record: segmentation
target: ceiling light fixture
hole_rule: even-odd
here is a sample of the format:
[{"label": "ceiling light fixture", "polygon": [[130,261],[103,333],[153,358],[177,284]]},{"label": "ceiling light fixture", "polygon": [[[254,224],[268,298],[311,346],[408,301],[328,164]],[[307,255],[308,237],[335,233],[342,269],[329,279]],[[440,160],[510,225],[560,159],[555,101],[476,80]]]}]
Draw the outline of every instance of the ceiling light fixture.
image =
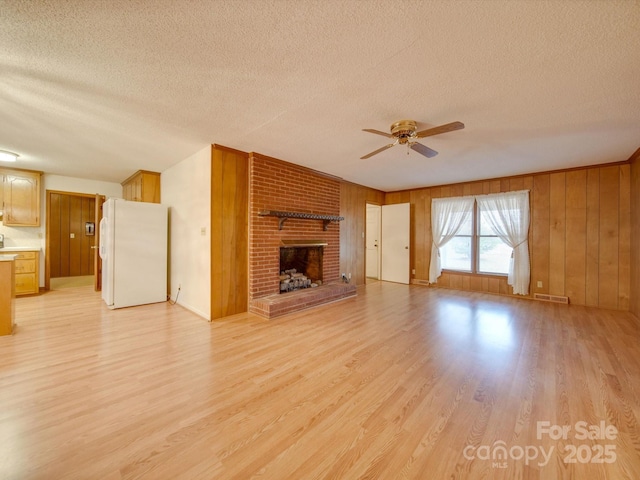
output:
[{"label": "ceiling light fixture", "polygon": [[0,161],[11,162],[15,162],[19,156],[18,154],[12,152],[1,150],[0,151]]}]

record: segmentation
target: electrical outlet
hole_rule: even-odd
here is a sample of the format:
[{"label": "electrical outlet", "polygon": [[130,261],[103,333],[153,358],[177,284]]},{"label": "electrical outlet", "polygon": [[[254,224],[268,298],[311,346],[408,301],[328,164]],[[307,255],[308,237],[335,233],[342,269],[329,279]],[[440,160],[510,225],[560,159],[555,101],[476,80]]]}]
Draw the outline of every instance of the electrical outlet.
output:
[{"label": "electrical outlet", "polygon": [[537,281],[537,288],[542,288],[543,286],[543,282],[541,281]]},{"label": "electrical outlet", "polygon": [[414,269],[412,269],[412,274],[414,274],[415,276],[416,270]]}]

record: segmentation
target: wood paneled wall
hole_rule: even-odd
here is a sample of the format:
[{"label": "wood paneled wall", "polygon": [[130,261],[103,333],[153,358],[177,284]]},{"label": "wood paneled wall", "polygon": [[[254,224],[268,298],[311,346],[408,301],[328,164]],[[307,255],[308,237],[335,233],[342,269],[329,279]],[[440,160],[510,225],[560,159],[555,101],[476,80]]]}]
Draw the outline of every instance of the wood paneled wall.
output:
[{"label": "wood paneled wall", "polygon": [[[630,163],[626,163],[473,182],[390,193],[385,194],[385,204],[410,202],[412,218],[411,268],[415,270],[414,281],[425,284],[428,280],[431,245],[431,198],[506,192],[526,189],[530,191],[531,223],[529,235],[531,264],[531,279],[530,296],[537,292],[569,297],[571,303],[623,310],[628,310],[630,306],[631,274],[631,200]],[[458,274],[445,272],[438,280],[438,286],[511,295],[513,290],[502,276]]]},{"label": "wood paneled wall", "polygon": [[95,222],[95,196],[77,195],[60,192],[48,191],[49,201],[49,246],[47,250],[49,257],[51,278],[72,276],[93,275],[94,271],[94,251],[90,248],[97,243],[95,235],[86,235],[85,228],[85,222]]},{"label": "wood paneled wall", "polygon": [[385,196],[384,192],[370,188],[342,181],[340,197],[340,215],[345,218],[340,227],[340,272],[352,274],[352,281],[357,285],[365,284],[365,239],[364,235],[366,222],[366,203],[383,205]]},{"label": "wood paneled wall", "polygon": [[213,145],[212,151],[211,186],[211,320],[245,312],[248,308],[248,154],[218,145]]},{"label": "wood paneled wall", "polygon": [[640,318],[640,147],[631,158],[630,171],[630,183],[631,205],[630,213],[631,219],[631,261],[630,284],[630,310],[636,317]]}]

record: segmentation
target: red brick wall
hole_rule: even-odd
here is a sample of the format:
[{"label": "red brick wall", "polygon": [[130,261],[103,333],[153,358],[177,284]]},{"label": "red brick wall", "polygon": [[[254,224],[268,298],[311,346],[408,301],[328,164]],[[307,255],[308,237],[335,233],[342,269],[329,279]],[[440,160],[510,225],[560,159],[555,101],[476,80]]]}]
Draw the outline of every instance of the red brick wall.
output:
[{"label": "red brick wall", "polygon": [[323,255],[323,279],[325,283],[339,280],[340,234],[340,222],[331,222],[325,232],[322,220],[297,219],[286,219],[282,230],[278,230],[278,218],[257,215],[261,211],[274,210],[333,215],[340,216],[340,184],[338,180],[311,170],[271,158],[251,153],[250,160],[249,210],[249,296],[250,300],[279,292],[279,251],[282,239],[316,239],[327,243]]}]

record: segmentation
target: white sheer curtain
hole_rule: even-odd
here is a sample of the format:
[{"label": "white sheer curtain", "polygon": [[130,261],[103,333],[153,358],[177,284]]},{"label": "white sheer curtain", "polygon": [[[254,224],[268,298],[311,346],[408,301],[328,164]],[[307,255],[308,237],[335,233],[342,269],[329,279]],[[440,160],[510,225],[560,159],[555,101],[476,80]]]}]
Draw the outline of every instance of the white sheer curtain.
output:
[{"label": "white sheer curtain", "polygon": [[438,277],[441,275],[442,269],[439,249],[452,239],[458,232],[463,225],[473,213],[474,201],[474,196],[464,197],[438,198],[432,200],[432,210],[431,214],[432,230],[432,236],[433,242],[431,252],[431,258],[429,274],[429,283],[436,283]]},{"label": "white sheer curtain", "polygon": [[513,250],[510,263],[508,277],[508,284],[512,285],[514,294],[528,295],[529,291],[530,275],[530,268],[528,242],[529,218],[529,191],[511,192],[476,196],[482,222],[488,222],[498,237]]}]

